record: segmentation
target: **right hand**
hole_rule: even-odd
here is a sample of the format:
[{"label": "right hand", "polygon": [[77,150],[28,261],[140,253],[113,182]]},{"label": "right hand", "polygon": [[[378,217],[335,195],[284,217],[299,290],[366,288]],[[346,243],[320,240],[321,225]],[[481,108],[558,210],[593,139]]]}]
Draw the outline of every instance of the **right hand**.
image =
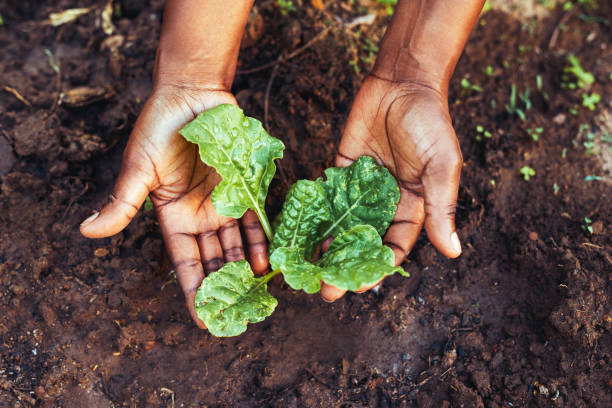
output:
[{"label": "right hand", "polygon": [[[82,223],[80,229],[83,235],[90,238],[101,238],[116,234],[126,227],[149,194],[155,207],[168,253],[174,266],[179,283],[185,295],[188,309],[193,319],[199,327],[206,328],[195,312],[195,294],[206,273],[216,271],[226,262],[237,261],[245,258],[239,224],[237,220],[217,214],[209,196],[221,177],[210,167],[201,162],[197,146],[187,142],[177,131],[202,111],[224,103],[237,104],[234,96],[225,89],[189,89],[184,86],[161,85],[156,87],[146,103],[135,124],[124,153],[122,166],[109,204]],[[256,275],[265,274],[269,267],[265,234],[255,214],[249,210],[240,221],[247,239],[249,260]]]}]

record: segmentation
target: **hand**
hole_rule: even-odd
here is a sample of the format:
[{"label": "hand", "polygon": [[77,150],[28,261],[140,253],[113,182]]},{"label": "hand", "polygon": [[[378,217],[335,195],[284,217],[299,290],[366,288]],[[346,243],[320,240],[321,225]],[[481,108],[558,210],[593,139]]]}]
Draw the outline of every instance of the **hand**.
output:
[{"label": "hand", "polygon": [[[226,262],[240,260],[245,258],[238,220],[216,214],[209,195],[221,179],[213,169],[201,163],[196,145],[188,143],[177,131],[200,112],[223,103],[236,103],[234,96],[222,89],[187,89],[183,86],[157,86],[146,103],[134,126],[124,153],[122,167],[109,204],[81,224],[81,233],[88,238],[106,237],[120,232],[132,219],[149,194],[154,204],[168,253],[173,263],[178,280],[186,297],[187,307],[196,324],[202,328],[206,328],[195,312],[195,294],[205,275],[218,269]],[[267,247],[264,233],[255,214],[249,211],[244,216],[241,221],[247,240],[249,259],[255,273],[262,274],[268,270]]]},{"label": "hand", "polygon": [[[384,242],[394,250],[396,266],[401,264],[414,245],[424,224],[429,238],[433,245],[446,256],[454,258],[461,254],[461,246],[455,230],[454,219],[462,161],[462,156],[449,113],[445,95],[436,89],[417,82],[394,82],[370,75],[365,81],[354,102],[340,143],[336,160],[336,166],[346,166],[361,155],[369,155],[388,168],[397,179],[400,187],[400,200],[395,217],[384,238]],[[332,301],[344,295],[344,291],[329,285],[323,285],[321,292],[324,299]],[[370,289],[378,284],[362,288],[359,292]]]}]

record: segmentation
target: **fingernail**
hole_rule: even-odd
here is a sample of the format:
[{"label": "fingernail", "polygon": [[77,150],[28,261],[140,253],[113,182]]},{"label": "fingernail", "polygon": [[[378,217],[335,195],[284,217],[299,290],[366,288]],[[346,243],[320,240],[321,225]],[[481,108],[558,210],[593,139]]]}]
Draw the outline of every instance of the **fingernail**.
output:
[{"label": "fingernail", "polygon": [[83,221],[80,225],[82,226],[86,226],[92,222],[99,216],[100,212],[97,212],[95,213]]},{"label": "fingernail", "polygon": [[457,253],[461,253],[462,251],[461,245],[460,241],[456,232],[453,232],[451,235],[451,240],[453,247],[453,248]]}]

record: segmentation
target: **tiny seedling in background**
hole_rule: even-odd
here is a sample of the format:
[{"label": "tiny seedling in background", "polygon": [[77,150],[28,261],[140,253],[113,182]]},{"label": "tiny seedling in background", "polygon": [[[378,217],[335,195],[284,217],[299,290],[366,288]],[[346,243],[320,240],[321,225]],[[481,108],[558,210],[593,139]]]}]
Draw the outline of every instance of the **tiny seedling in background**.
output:
[{"label": "tiny seedling in background", "polygon": [[280,9],[282,15],[286,16],[289,12],[293,12],[298,11],[291,0],[277,0],[277,3]]},{"label": "tiny seedling in background", "polygon": [[582,106],[587,108],[592,111],[596,110],[596,105],[601,101],[601,97],[599,94],[595,93],[590,94],[584,93],[582,95]]},{"label": "tiny seedling in background", "polygon": [[384,6],[386,11],[388,15],[393,15],[394,13],[394,8],[397,4],[397,0],[377,0],[378,3]]},{"label": "tiny seedling in background", "polygon": [[492,65],[489,65],[485,67],[484,72],[486,75],[490,77],[493,76],[494,72],[494,69]]},{"label": "tiny seedling in background", "polygon": [[[594,76],[582,67],[579,58],[573,55],[568,55],[567,60],[569,65],[565,67],[563,71],[561,87],[564,88],[575,89],[578,87],[587,90],[594,81]],[[570,73],[578,81],[576,82],[571,82]]]},{"label": "tiny seedling in background", "polygon": [[554,195],[557,195],[559,193],[560,189],[559,185],[555,182],[554,184],[553,182],[553,191]]},{"label": "tiny seedling in background", "polygon": [[476,84],[472,84],[467,78],[462,78],[461,83],[460,83],[463,90],[463,91],[468,92],[481,92],[482,88]]},{"label": "tiny seedling in background", "polygon": [[536,174],[536,171],[532,168],[528,166],[523,166],[519,171],[525,181],[529,181],[532,176],[533,178]]},{"label": "tiny seedling in background", "polygon": [[[516,85],[512,83],[511,89],[509,103],[505,105],[506,110],[510,115],[514,114],[518,116],[522,121],[526,120],[525,112],[520,108],[518,107],[517,100],[517,92]],[[529,93],[528,90],[524,93],[526,94],[521,95],[521,99],[525,98],[526,101],[529,101]],[[529,108],[531,107],[531,103],[529,102]]]},{"label": "tiny seedling in background", "polygon": [[581,229],[591,235],[592,234],[593,234],[592,220],[590,218],[586,217],[584,219],[584,223],[581,227]]},{"label": "tiny seedling in background", "polygon": [[476,132],[477,132],[476,136],[476,140],[480,142],[481,141],[485,138],[489,139],[492,138],[492,133],[484,128],[482,125],[477,125],[476,128]]},{"label": "tiny seedling in background", "polygon": [[154,208],[154,206],[150,196],[147,196],[144,203],[144,211],[149,212],[147,211],[152,211]]},{"label": "tiny seedling in background", "polygon": [[544,129],[541,127],[537,127],[535,128],[530,128],[526,129],[527,134],[535,141],[539,141],[540,137],[540,136],[543,132]]}]

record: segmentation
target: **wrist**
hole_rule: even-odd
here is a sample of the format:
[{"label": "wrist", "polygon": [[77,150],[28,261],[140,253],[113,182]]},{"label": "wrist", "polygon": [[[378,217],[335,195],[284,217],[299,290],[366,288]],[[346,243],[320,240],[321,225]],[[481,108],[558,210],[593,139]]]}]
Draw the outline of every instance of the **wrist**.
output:
[{"label": "wrist", "polygon": [[231,56],[219,57],[213,60],[209,57],[187,52],[182,52],[172,47],[164,47],[161,40],[156,55],[155,65],[153,73],[153,87],[166,87],[185,88],[199,90],[230,91],[236,70],[236,59]]},{"label": "wrist", "polygon": [[480,13],[484,0],[430,0],[426,2],[417,2],[406,0],[400,0],[383,39],[373,72],[374,75],[395,82],[410,82],[419,83],[434,89],[444,95],[448,94],[448,84],[470,32]]}]

